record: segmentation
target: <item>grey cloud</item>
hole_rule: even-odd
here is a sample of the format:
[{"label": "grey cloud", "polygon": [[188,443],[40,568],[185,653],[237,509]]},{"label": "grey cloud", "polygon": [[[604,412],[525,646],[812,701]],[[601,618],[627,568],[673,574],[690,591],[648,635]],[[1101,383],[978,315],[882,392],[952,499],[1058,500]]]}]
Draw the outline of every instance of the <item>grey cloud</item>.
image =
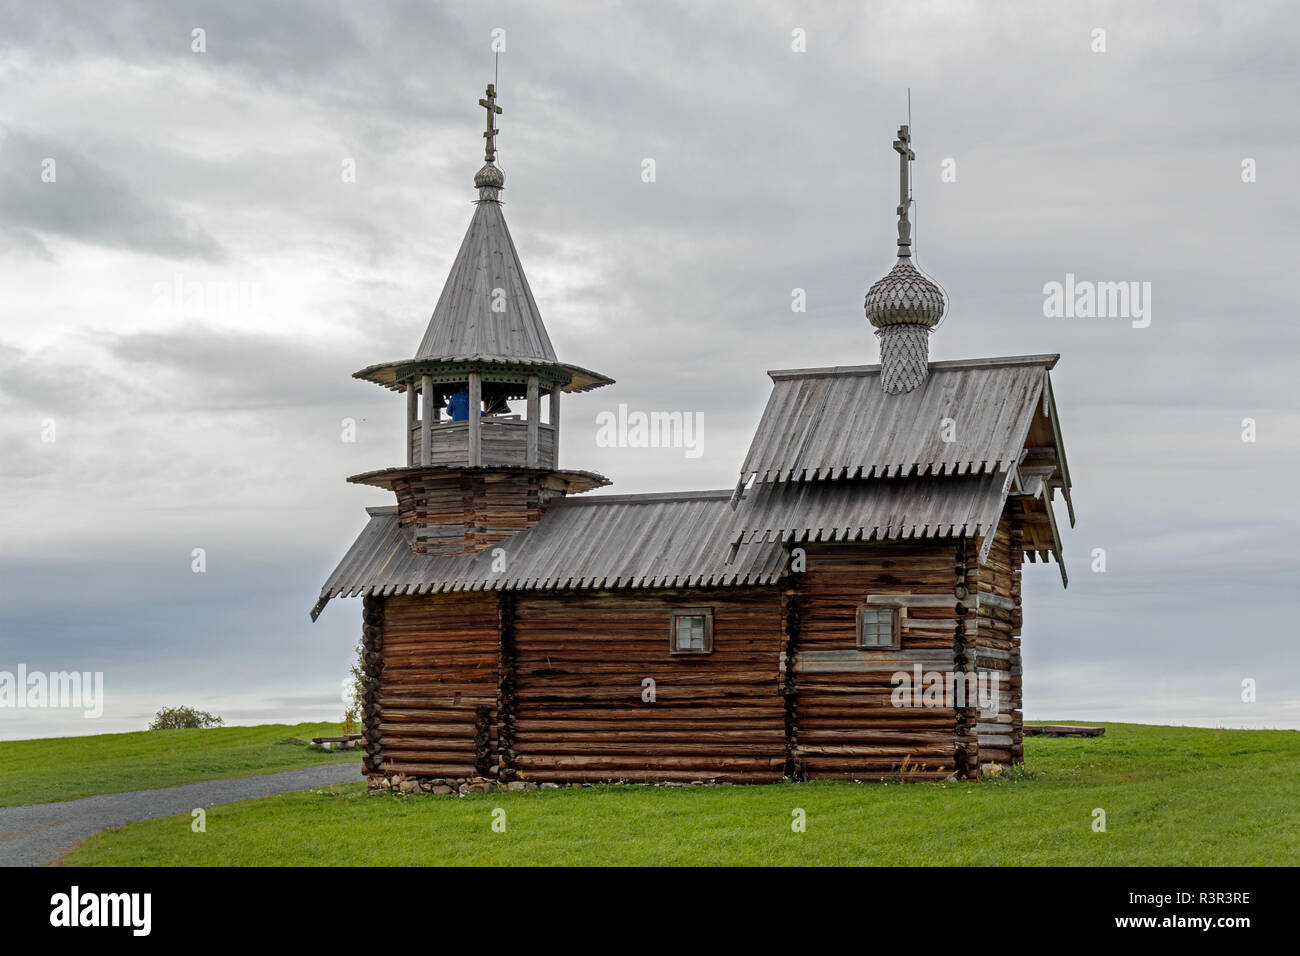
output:
[{"label": "grey cloud", "polygon": [[118,390],[87,362],[74,360],[75,352],[50,348],[29,351],[9,342],[0,341],[0,394],[5,400],[5,410],[11,413],[18,411],[45,414],[73,414],[85,409],[88,398],[114,405],[123,400],[129,389]]},{"label": "grey cloud", "polygon": [[[121,174],[107,171],[69,143],[43,139],[12,128],[0,130],[0,222],[14,244],[48,259],[50,253],[42,237],[54,236],[176,259],[219,259],[223,253],[218,243],[199,226],[174,211],[168,204],[143,194]],[[42,168],[47,159],[54,161],[55,182],[42,181]]]},{"label": "grey cloud", "polygon": [[111,336],[108,340],[109,353],[123,364],[127,376],[168,376],[180,408],[212,410],[239,407],[273,407],[278,410],[338,402],[355,396],[357,383],[351,383],[344,349],[331,349],[291,336],[223,330],[206,325],[190,325],[169,331],[147,332]]},{"label": "grey cloud", "polygon": [[[441,82],[472,58],[470,47],[487,48],[487,28],[478,31],[482,43],[477,43],[452,7],[418,2],[358,6],[347,4],[332,6],[300,0],[260,5],[203,0],[180,7],[165,0],[137,0],[129,5],[84,7],[68,0],[52,0],[35,8],[0,10],[0,48],[50,56],[63,62],[107,59],[127,66],[166,70],[197,68],[248,81],[256,86],[361,110],[437,115]],[[206,53],[192,52],[192,30],[205,30]],[[385,70],[370,69],[378,57],[388,66]]]}]

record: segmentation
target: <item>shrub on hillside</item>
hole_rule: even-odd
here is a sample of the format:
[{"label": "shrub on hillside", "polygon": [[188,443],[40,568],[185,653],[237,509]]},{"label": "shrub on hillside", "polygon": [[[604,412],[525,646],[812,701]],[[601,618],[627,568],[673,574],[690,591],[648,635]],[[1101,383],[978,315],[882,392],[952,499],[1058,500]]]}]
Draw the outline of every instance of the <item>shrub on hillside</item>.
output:
[{"label": "shrub on hillside", "polygon": [[164,708],[158,711],[150,725],[148,730],[185,729],[205,729],[224,725],[224,721],[221,717],[189,707],[180,707]]}]

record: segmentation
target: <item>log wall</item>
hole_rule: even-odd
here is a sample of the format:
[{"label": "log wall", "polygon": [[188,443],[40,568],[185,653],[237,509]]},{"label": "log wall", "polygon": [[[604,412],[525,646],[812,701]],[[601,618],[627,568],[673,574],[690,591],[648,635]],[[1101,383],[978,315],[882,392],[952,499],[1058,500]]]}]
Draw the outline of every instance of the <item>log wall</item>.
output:
[{"label": "log wall", "polygon": [[[500,781],[757,782],[812,778],[887,779],[901,772],[914,780],[979,775],[984,765],[1022,759],[1020,641],[1020,529],[1004,518],[985,564],[978,564],[978,542],[958,539],[896,543],[815,544],[803,546],[803,565],[776,587],[748,588],[440,594],[366,599],[364,641],[366,770],[371,774]],[[894,674],[998,676],[998,713],[981,713],[973,696],[962,704],[946,695],[898,702]],[[713,652],[705,655],[673,655],[668,641],[672,609],[710,606],[714,616]],[[902,607],[900,650],[857,649],[857,609],[883,603]]]},{"label": "log wall", "polygon": [[[523,778],[538,781],[707,781],[758,782],[781,780],[786,762],[784,701],[778,689],[783,646],[779,589],[674,590],[521,594],[515,598],[513,625],[514,667],[513,766]],[[670,611],[684,606],[714,609],[713,653],[705,655],[670,655]],[[654,701],[647,701],[646,679],[653,680]]]},{"label": "log wall", "polygon": [[421,474],[394,482],[400,525],[413,528],[413,548],[420,553],[475,553],[538,523],[557,493],[547,486],[542,475],[536,472],[467,472],[459,474]]},{"label": "log wall", "polygon": [[[955,711],[952,707],[894,706],[895,671],[950,674],[954,666],[954,642],[959,616],[954,590],[956,550],[952,540],[928,542],[828,544],[807,544],[807,566],[797,592],[799,626],[793,667],[796,690],[794,710],[794,761],[802,778],[882,779],[905,767],[918,779],[942,779],[956,770]],[[857,611],[860,606],[888,602],[904,606],[899,651],[857,650]]]},{"label": "log wall", "polygon": [[978,611],[977,662],[982,680],[997,677],[998,701],[996,715],[980,714],[977,728],[981,764],[1019,762],[1023,760],[1022,675],[1020,645],[1022,622],[1021,597],[1021,567],[1023,559],[1022,529],[1011,518],[1002,517],[987,559],[978,569],[979,606]]},{"label": "log wall", "polygon": [[382,771],[382,748],[379,728],[382,711],[380,700],[382,690],[383,646],[383,626],[386,597],[366,596],[363,600],[363,620],[361,653],[362,679],[363,772],[372,776]]},{"label": "log wall", "polygon": [[380,750],[377,761],[382,772],[428,777],[495,778],[498,763],[497,734],[500,611],[496,594],[473,593],[420,596],[395,596],[384,599],[381,684],[379,689],[377,722],[368,714],[367,734],[376,731]]}]

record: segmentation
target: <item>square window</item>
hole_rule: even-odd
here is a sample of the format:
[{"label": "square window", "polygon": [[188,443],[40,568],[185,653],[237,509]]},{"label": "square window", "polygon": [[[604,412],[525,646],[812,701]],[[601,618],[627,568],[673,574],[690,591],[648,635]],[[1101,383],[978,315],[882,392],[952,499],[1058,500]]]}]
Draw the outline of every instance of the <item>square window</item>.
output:
[{"label": "square window", "polygon": [[713,624],[713,613],[711,608],[681,608],[673,611],[671,615],[670,638],[670,652],[674,654],[707,654],[712,652]]},{"label": "square window", "polygon": [[900,608],[885,606],[869,606],[858,609],[858,647],[865,649],[898,649],[900,645]]}]

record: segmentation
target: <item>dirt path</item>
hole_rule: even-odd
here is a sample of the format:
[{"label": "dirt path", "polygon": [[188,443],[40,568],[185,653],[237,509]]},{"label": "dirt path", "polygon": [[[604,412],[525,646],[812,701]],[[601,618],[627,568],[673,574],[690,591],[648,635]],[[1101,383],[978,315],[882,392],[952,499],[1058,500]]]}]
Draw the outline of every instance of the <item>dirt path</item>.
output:
[{"label": "dirt path", "polygon": [[362,780],[359,764],[333,764],[233,779],[219,779],[162,788],[98,795],[69,801],[0,808],[0,866],[29,866],[53,863],[78,843],[101,830],[216,805],[280,793]]}]

